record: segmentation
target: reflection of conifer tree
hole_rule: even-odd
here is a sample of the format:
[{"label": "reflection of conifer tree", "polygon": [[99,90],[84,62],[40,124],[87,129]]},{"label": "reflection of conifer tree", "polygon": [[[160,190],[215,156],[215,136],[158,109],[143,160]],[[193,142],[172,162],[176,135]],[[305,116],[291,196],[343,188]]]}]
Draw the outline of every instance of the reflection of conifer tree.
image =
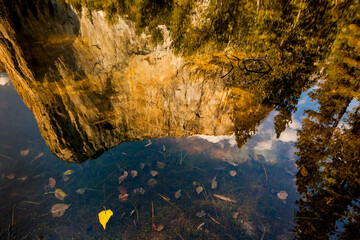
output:
[{"label": "reflection of conifer tree", "polygon": [[[355,99],[359,102],[359,89],[360,65],[359,61],[360,51],[359,45],[360,37],[359,25],[360,13],[358,2],[348,8],[350,13],[347,17],[348,24],[342,28],[333,46],[327,79],[310,96],[319,103],[319,111],[308,111],[308,116],[303,122],[303,127],[299,134],[299,140],[297,144],[299,159],[297,163],[300,169],[297,178],[298,191],[304,196],[298,201],[299,209],[296,215],[298,239],[329,239],[328,235],[338,234],[340,239],[354,239],[360,235],[359,223],[360,175],[360,138],[360,105],[353,109],[349,109],[350,102]],[[338,221],[344,221],[344,231],[339,233],[336,225]]]}]

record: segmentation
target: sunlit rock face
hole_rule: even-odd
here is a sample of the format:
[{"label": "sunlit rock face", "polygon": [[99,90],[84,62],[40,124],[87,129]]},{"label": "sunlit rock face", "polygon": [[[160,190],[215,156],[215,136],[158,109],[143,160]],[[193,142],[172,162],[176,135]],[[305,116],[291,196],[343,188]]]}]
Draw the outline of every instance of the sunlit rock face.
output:
[{"label": "sunlit rock face", "polygon": [[[45,6],[33,10],[21,9],[21,4],[14,3],[17,9],[17,14],[3,14],[0,20],[0,59],[25,103],[33,111],[41,132],[49,147],[59,158],[73,162],[79,162],[96,157],[105,151],[125,141],[138,141],[149,138],[185,136],[195,134],[218,135],[231,135],[234,131],[234,125],[231,120],[232,105],[228,98],[231,90],[225,87],[218,69],[204,73],[192,66],[188,66],[183,58],[174,55],[169,48],[170,42],[169,32],[165,26],[159,26],[164,38],[162,45],[151,45],[149,35],[135,33],[135,27],[132,22],[119,19],[115,25],[108,25],[102,12],[93,12],[92,19],[86,18],[85,14],[75,13],[71,8],[65,9],[57,2],[50,2]],[[28,14],[20,14],[25,10]]]}]

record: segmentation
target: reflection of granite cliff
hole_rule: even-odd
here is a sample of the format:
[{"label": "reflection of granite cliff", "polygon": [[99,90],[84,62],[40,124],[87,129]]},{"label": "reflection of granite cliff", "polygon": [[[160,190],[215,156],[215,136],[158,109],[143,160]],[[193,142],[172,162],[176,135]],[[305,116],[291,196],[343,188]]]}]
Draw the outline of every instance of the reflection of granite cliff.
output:
[{"label": "reflection of granite cliff", "polygon": [[[49,147],[59,158],[70,161],[80,162],[88,158],[93,158],[124,141],[137,141],[142,139],[169,136],[181,136],[193,134],[232,134],[233,128],[229,113],[231,108],[226,101],[228,93],[223,83],[213,77],[195,73],[190,67],[186,67],[182,59],[177,57],[168,49],[169,44],[168,29],[160,27],[166,39],[161,46],[150,46],[147,34],[136,35],[134,24],[121,20],[115,26],[108,26],[101,12],[93,13],[91,21],[85,17],[79,18],[69,8],[66,14],[60,5],[48,3],[51,7],[33,12],[18,8],[18,14],[8,12],[3,8],[5,18],[0,18],[1,36],[0,50],[1,59],[19,93],[36,117],[41,132]],[[27,15],[20,15],[21,11],[27,11]]]}]

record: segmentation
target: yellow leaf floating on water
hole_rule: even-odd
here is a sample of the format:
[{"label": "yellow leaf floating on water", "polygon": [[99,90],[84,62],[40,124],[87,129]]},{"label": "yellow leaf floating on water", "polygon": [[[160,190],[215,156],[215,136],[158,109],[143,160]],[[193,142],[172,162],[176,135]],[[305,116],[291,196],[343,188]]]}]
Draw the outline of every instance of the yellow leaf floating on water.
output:
[{"label": "yellow leaf floating on water", "polygon": [[69,175],[74,173],[74,171],[72,170],[68,170],[64,172],[63,175]]},{"label": "yellow leaf floating on water", "polygon": [[55,192],[55,197],[59,199],[60,200],[64,200],[65,197],[67,196],[69,196],[60,189],[56,189]]},{"label": "yellow leaf floating on water", "polygon": [[104,229],[105,230],[107,222],[108,222],[110,218],[113,214],[113,213],[110,209],[108,210],[101,211],[98,215],[99,217],[99,222],[101,223]]},{"label": "yellow leaf floating on water", "polygon": [[302,167],[300,171],[301,175],[305,177],[308,175],[308,172],[306,168],[304,167]]}]

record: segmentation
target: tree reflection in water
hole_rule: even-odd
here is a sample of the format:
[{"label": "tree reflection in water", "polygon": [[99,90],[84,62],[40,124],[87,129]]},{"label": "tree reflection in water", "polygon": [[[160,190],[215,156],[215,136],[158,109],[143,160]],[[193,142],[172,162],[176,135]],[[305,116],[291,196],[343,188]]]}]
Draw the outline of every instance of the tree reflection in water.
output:
[{"label": "tree reflection in water", "polygon": [[344,28],[336,40],[331,53],[333,60],[328,69],[328,75],[311,94],[312,99],[320,104],[317,111],[307,111],[308,116],[303,121],[303,127],[298,133],[299,139],[296,144],[299,158],[297,164],[300,170],[297,175],[297,182],[298,190],[302,197],[298,202],[299,210],[296,214],[296,230],[298,239],[328,239],[330,235],[335,235],[341,239],[357,239],[360,235],[360,208],[359,204],[360,196],[360,133],[359,76],[359,59],[360,51],[359,46],[360,28],[359,24],[360,16],[359,10],[348,26]]}]

